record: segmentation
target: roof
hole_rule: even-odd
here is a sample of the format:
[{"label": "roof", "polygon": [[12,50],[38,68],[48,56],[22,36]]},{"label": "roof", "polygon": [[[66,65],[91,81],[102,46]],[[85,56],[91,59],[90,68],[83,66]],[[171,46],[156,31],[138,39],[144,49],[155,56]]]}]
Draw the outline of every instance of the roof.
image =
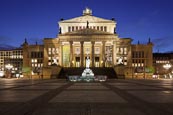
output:
[{"label": "roof", "polygon": [[109,23],[115,23],[115,21],[101,18],[95,16],[89,15],[85,15],[81,16],[74,18],[66,20],[60,21],[60,23],[74,23],[77,22],[75,23],[80,22],[86,23],[88,21],[90,23],[102,23],[100,22]]}]

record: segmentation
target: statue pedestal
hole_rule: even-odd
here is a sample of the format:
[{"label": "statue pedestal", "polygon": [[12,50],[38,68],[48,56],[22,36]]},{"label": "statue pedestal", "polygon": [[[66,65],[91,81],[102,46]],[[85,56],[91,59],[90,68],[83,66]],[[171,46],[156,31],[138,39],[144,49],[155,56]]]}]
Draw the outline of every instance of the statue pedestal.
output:
[{"label": "statue pedestal", "polygon": [[91,69],[87,68],[83,71],[83,72],[81,77],[79,78],[83,81],[94,81],[94,74]]},{"label": "statue pedestal", "polygon": [[94,74],[91,69],[85,69],[82,74],[82,78],[83,77],[91,76],[94,77]]}]

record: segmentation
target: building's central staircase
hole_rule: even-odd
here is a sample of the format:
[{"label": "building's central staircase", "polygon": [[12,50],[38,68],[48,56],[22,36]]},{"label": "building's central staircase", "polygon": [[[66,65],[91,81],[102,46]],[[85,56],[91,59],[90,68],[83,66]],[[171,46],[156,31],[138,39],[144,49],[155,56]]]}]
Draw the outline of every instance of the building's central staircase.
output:
[{"label": "building's central staircase", "polygon": [[[91,67],[90,69],[92,70],[95,76],[100,75],[106,75],[108,79],[113,79],[117,78],[116,71],[115,73],[114,68],[110,67]],[[63,67],[65,68],[62,68],[58,78],[66,78],[68,76],[72,75],[76,75],[81,76],[83,71],[85,68],[80,67],[80,68],[73,67],[67,68]]]}]

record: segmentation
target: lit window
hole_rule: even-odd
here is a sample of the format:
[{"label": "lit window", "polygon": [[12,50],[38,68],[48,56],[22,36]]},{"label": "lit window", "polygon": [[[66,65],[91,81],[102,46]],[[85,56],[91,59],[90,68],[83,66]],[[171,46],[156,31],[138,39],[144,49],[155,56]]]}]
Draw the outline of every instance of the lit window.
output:
[{"label": "lit window", "polygon": [[124,54],[127,54],[127,48],[124,48]]},{"label": "lit window", "polygon": [[140,63],[138,63],[139,68],[140,67]]},{"label": "lit window", "polygon": [[142,68],[144,65],[142,62],[141,64]]},{"label": "lit window", "polygon": [[133,68],[134,67],[134,63],[132,63]]},{"label": "lit window", "polygon": [[48,51],[51,51],[51,48],[48,48]]},{"label": "lit window", "polygon": [[137,67],[137,63],[135,63],[135,67]]},{"label": "lit window", "polygon": [[59,49],[57,47],[56,49],[56,53],[59,53]]},{"label": "lit window", "polygon": [[31,61],[33,64],[34,60],[34,59],[32,59]]},{"label": "lit window", "polygon": [[123,53],[123,48],[120,48],[120,51],[122,55]]}]

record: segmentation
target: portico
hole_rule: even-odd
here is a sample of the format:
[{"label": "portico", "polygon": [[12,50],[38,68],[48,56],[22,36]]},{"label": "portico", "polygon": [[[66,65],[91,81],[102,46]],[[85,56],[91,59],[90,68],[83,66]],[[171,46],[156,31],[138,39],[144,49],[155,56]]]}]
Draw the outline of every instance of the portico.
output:
[{"label": "portico", "polygon": [[[60,42],[62,43],[62,47],[63,51],[62,50],[61,55],[63,60],[59,63],[65,67],[85,67],[86,62],[85,61],[88,55],[89,59],[90,57],[91,62],[90,67],[107,67],[112,66],[114,60],[113,58],[114,52],[113,54],[112,49],[113,47],[112,42],[108,41],[67,41],[69,42],[65,41],[67,42]],[[108,60],[104,59],[107,57],[107,59],[109,55],[109,59]]]}]

